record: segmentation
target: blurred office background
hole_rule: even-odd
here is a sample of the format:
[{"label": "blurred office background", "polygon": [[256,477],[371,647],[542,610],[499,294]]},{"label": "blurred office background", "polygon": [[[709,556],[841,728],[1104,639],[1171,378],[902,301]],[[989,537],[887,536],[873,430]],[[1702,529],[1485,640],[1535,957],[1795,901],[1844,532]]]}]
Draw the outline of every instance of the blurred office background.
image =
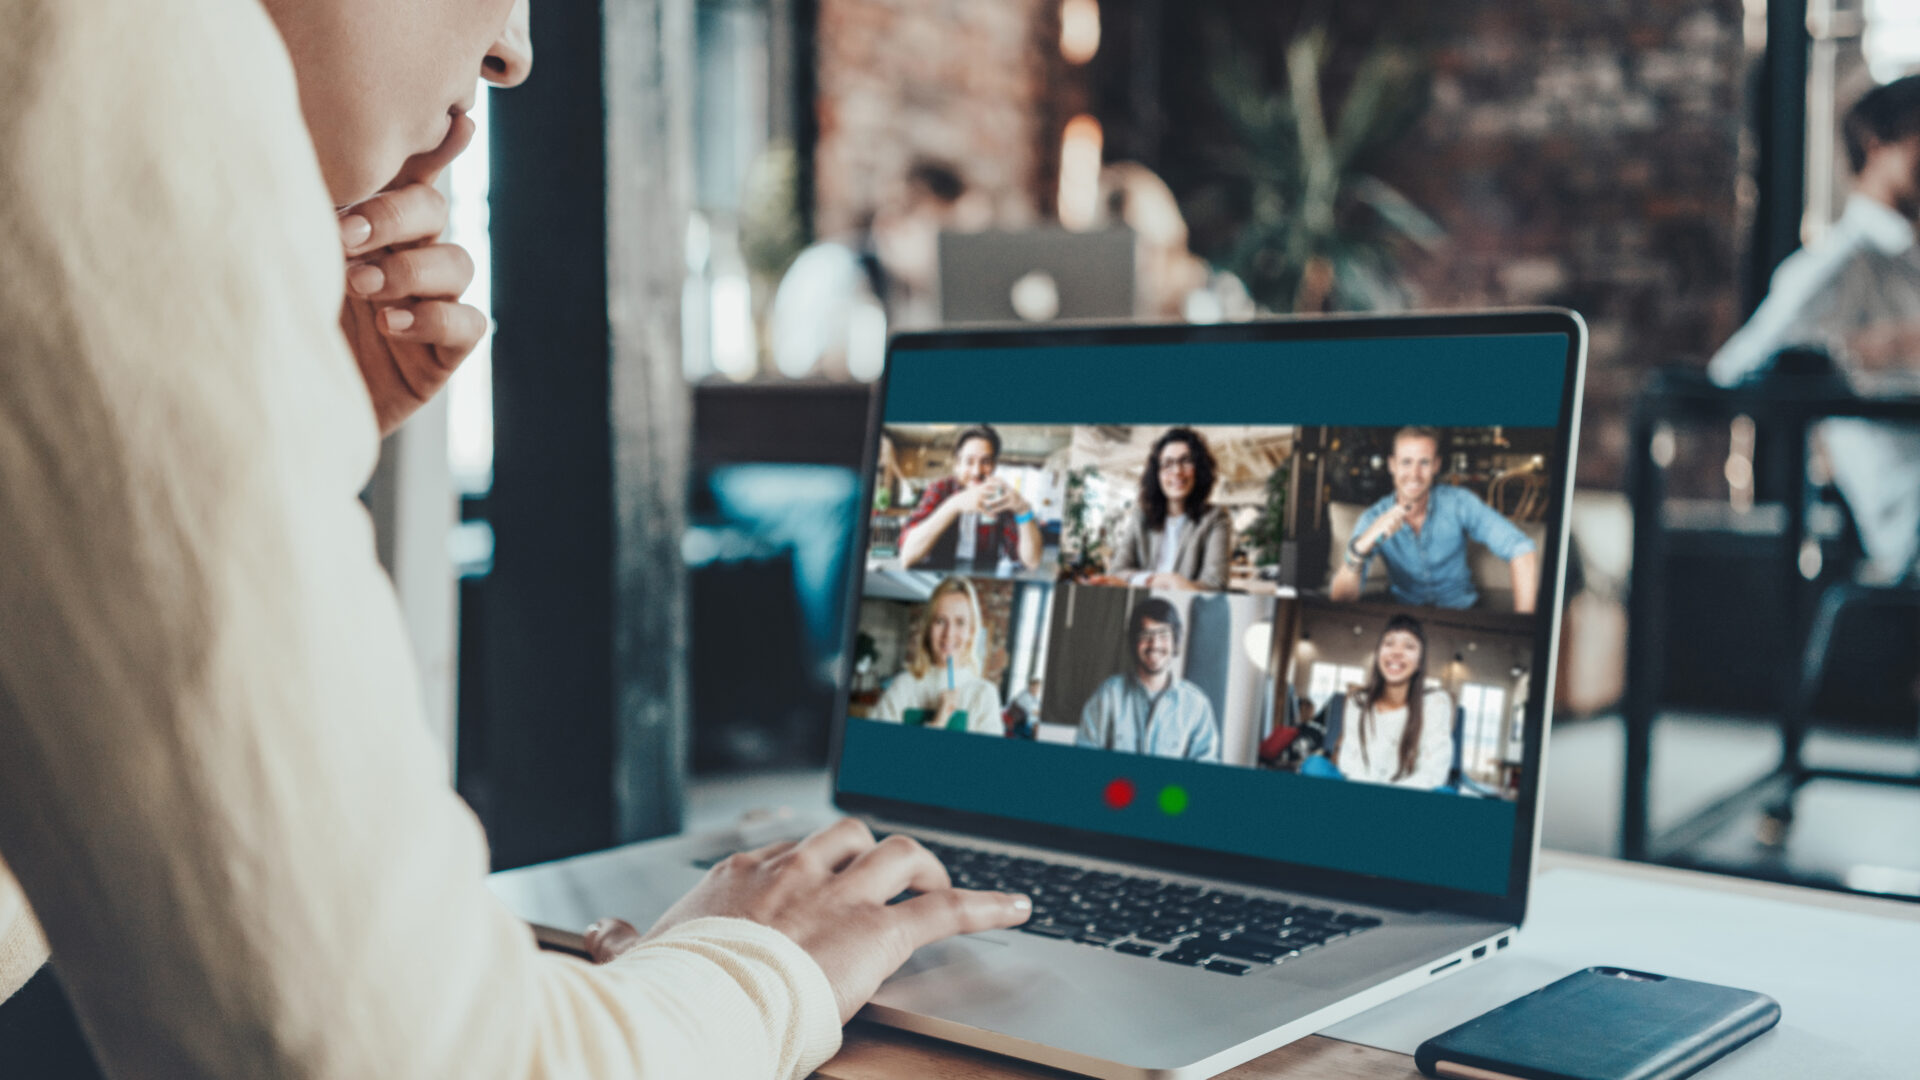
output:
[{"label": "blurred office background", "polygon": [[[1475,0],[1445,5],[1365,0],[609,0],[577,12],[536,4],[541,67],[532,84],[483,104],[481,140],[451,175],[456,234],[483,267],[474,295],[499,325],[438,408],[393,441],[373,498],[459,788],[487,822],[503,867],[674,830],[722,790],[765,802],[769,775],[813,783],[826,759],[849,565],[847,537],[862,513],[857,476],[873,379],[890,331],[946,325],[1088,316],[1214,322],[1271,313],[1567,305],[1592,329],[1544,833],[1549,845],[1920,898],[1920,788],[1819,772],[1920,773],[1910,617],[1830,620],[1859,564],[1858,545],[1800,420],[1704,390],[1697,373],[1763,297],[1773,266],[1833,222],[1847,191],[1836,117],[1863,90],[1920,67],[1920,0]],[[1382,455],[1309,429],[1298,438],[1332,458],[1318,503],[1358,499],[1384,486]],[[1492,438],[1449,463],[1461,476],[1508,476],[1521,452]],[[1290,541],[1312,545],[1329,523],[1309,520]]]}]

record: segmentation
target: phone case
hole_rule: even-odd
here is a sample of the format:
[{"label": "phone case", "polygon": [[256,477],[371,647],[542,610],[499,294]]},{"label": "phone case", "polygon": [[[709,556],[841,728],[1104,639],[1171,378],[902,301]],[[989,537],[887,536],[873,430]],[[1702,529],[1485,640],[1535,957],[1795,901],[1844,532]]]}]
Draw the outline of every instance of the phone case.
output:
[{"label": "phone case", "polygon": [[1582,970],[1426,1041],[1416,1050],[1416,1064],[1425,1076],[1463,1080],[1681,1080],[1777,1024],[1782,1011],[1773,999],[1750,991],[1617,968],[1595,967]]}]

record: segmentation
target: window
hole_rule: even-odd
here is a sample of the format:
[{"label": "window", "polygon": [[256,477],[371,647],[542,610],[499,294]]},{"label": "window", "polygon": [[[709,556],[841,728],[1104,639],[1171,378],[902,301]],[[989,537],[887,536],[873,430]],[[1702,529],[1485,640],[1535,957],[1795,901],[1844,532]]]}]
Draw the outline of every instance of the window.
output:
[{"label": "window", "polygon": [[1316,709],[1323,708],[1333,695],[1348,693],[1351,686],[1365,683],[1367,676],[1366,670],[1358,666],[1322,661],[1313,663],[1308,694]]},{"label": "window", "polygon": [[1503,688],[1484,684],[1466,683],[1461,688],[1460,705],[1464,714],[1461,735],[1461,768],[1468,777],[1488,783],[1496,783],[1500,780],[1503,746],[1507,729],[1506,703],[1507,693]]},{"label": "window", "polygon": [[447,173],[450,221],[445,240],[463,247],[473,259],[476,275],[462,301],[479,309],[488,319],[488,331],[469,357],[452,375],[446,391],[449,404],[448,453],[455,490],[466,495],[484,494],[491,486],[494,443],[490,353],[492,340],[491,297],[491,272],[488,195],[490,183],[488,102],[491,90],[482,90],[470,115],[477,129],[471,146],[453,162]]}]

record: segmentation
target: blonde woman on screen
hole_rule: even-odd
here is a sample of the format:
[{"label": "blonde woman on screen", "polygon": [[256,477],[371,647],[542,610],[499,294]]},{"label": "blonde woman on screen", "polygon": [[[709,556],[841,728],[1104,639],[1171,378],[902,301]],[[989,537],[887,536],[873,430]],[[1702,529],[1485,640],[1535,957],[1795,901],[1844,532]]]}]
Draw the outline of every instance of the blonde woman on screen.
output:
[{"label": "blonde woman on screen", "polygon": [[889,685],[874,710],[872,718],[982,734],[1004,734],[1000,693],[981,673],[984,640],[978,595],[970,580],[949,576],[937,586],[916,621],[907,666]]}]

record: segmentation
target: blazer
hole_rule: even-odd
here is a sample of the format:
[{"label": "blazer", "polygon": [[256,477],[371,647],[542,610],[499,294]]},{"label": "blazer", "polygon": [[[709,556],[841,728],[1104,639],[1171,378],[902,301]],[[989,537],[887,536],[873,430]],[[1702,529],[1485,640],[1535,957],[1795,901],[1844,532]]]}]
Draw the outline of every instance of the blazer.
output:
[{"label": "blazer", "polygon": [[[1234,535],[1230,518],[1223,508],[1214,505],[1182,533],[1175,556],[1174,571],[1207,589],[1224,590],[1227,585]],[[1151,530],[1146,527],[1142,512],[1136,507],[1120,524],[1114,540],[1109,572],[1116,574],[1149,571],[1157,567],[1164,530]]]}]

